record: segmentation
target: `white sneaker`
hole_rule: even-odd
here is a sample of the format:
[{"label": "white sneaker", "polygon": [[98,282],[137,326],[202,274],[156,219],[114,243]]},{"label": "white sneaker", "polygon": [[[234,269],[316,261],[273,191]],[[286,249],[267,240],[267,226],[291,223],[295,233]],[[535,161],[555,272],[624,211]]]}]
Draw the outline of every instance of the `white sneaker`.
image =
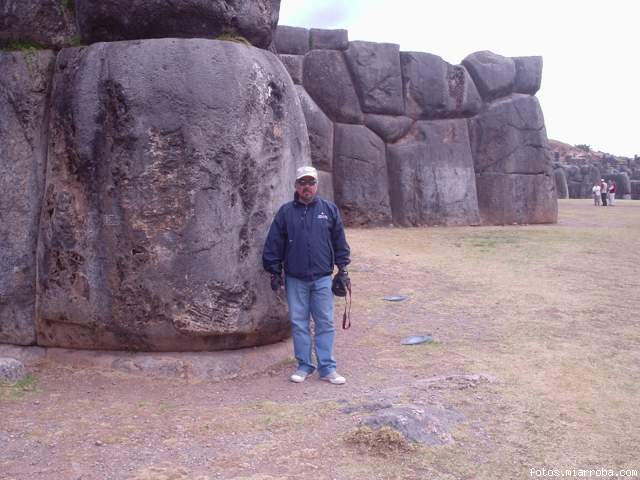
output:
[{"label": "white sneaker", "polygon": [[346,379],[335,371],[334,371],[329,374],[323,377],[320,377],[321,380],[330,382],[332,384],[337,385],[341,385],[346,383]]},{"label": "white sneaker", "polygon": [[297,370],[294,374],[291,375],[290,380],[295,383],[300,383],[304,382],[309,374],[305,371],[301,370]]}]

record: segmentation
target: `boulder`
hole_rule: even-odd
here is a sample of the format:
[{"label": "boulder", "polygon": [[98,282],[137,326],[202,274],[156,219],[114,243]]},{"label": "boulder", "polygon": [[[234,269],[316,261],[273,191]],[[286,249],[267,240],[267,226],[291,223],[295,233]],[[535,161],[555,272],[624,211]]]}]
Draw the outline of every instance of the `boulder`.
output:
[{"label": "boulder", "polygon": [[460,411],[440,405],[398,404],[387,408],[380,408],[364,419],[363,424],[377,430],[383,427],[388,427],[398,432],[409,442],[430,446],[455,444],[455,442],[451,433],[460,422],[464,421],[466,417]]},{"label": "boulder", "polygon": [[630,183],[630,198],[634,200],[640,200],[640,180],[631,180]]},{"label": "boulder", "polygon": [[77,39],[77,31],[72,1],[54,0],[3,0],[0,4],[0,48],[15,43],[25,45],[36,43],[40,47],[57,49],[73,44]]},{"label": "boulder", "polygon": [[379,135],[385,143],[392,143],[403,137],[409,130],[414,122],[411,118],[404,116],[392,116],[372,114],[365,114],[364,120],[366,126]]},{"label": "boulder", "polygon": [[476,192],[474,169],[467,131],[467,122],[463,119],[452,120],[418,121],[407,136],[395,144],[387,146],[387,152],[391,203],[394,224],[402,226],[439,225],[477,225],[480,221]]},{"label": "boulder", "polygon": [[37,330],[39,345],[75,348],[157,351],[190,351],[228,349],[272,343],[287,336],[290,327],[282,300],[272,294],[259,263],[267,228],[280,205],[290,199],[297,166],[310,162],[306,128],[293,83],[275,54],[232,42],[200,39],[156,39],[131,42],[97,43],[86,48],[61,50],[55,70],[47,178],[38,247]]},{"label": "boulder", "polygon": [[333,176],[332,173],[318,170],[318,194],[323,197],[333,202],[334,202]]},{"label": "boulder", "polygon": [[0,383],[5,382],[10,383],[14,383],[18,381],[23,379],[26,375],[25,369],[23,364],[16,359],[4,357],[0,357]]},{"label": "boulder", "polygon": [[337,29],[333,30],[325,29],[310,29],[310,49],[317,49],[342,50],[347,49],[349,43],[348,38],[348,31],[343,29]]},{"label": "boulder", "polygon": [[483,224],[493,225],[528,224],[557,223],[557,202],[554,178],[548,174],[507,174],[487,172],[476,174],[476,183],[480,213]]},{"label": "boulder", "polygon": [[537,98],[529,95],[516,94],[486,105],[477,116],[469,120],[469,132],[476,173],[503,173],[534,174],[543,173],[552,175],[552,161],[542,113]]},{"label": "boulder", "polygon": [[308,29],[297,27],[278,25],[274,35],[274,45],[277,52],[281,54],[303,55],[307,53],[309,49],[310,38]]},{"label": "boulder", "polygon": [[514,57],[512,58],[515,64],[516,72],[514,87],[514,92],[526,94],[535,95],[540,88],[542,75],[543,60],[541,56],[528,56],[526,57]]},{"label": "boulder", "polygon": [[301,85],[303,81],[303,67],[304,57],[301,55],[296,55],[281,54],[279,57],[286,69],[290,75],[294,84]]},{"label": "boulder", "polygon": [[477,116],[468,120],[470,141],[475,167],[479,210],[484,224],[538,223],[553,223],[557,221],[557,198],[551,156],[541,111],[536,96],[515,94],[510,97],[487,104]]},{"label": "boulder", "polygon": [[489,51],[480,51],[467,56],[462,63],[467,69],[471,75],[480,94],[485,101],[490,101],[500,97],[507,96],[513,92],[516,75],[516,62],[511,58],[498,55]]},{"label": "boulder", "polygon": [[170,2],[163,0],[75,0],[78,27],[82,41],[88,44],[96,42],[175,37],[184,38],[216,38],[223,34],[239,35],[247,39],[252,45],[262,48],[269,48],[279,17],[280,0],[185,0]]},{"label": "boulder", "polygon": [[333,173],[334,192],[336,203],[341,210],[345,224],[354,226],[361,225],[388,225],[391,221],[391,212],[389,200],[389,190],[385,152],[385,145],[380,138],[367,128],[359,125],[335,124],[335,147]]},{"label": "boulder", "polygon": [[309,141],[312,164],[317,168],[328,171],[332,171],[333,155],[334,129],[334,125],[308,94],[302,86],[297,85],[296,87],[306,122],[309,137]]},{"label": "boulder", "polygon": [[363,112],[393,115],[400,115],[404,114],[403,88],[398,45],[392,44],[357,41],[349,43],[349,47],[345,52],[345,57],[351,72],[355,87],[359,97]]},{"label": "boulder", "polygon": [[417,119],[455,118],[473,116],[481,109],[482,102],[474,84],[465,68],[447,63],[439,56],[427,53],[417,52],[400,52],[400,57],[402,68],[406,111],[408,116]]},{"label": "boulder", "polygon": [[341,52],[330,50],[314,50],[305,55],[303,70],[303,84],[306,90],[314,100],[328,116],[334,122],[363,124],[363,115],[351,77]]},{"label": "boulder", "polygon": [[558,199],[565,199],[569,198],[569,192],[567,180],[564,168],[554,168],[554,176],[557,194]]},{"label": "boulder", "polygon": [[38,225],[44,187],[47,148],[46,139],[48,100],[55,57],[54,51],[47,50],[34,52],[0,52],[0,157],[0,342],[27,345],[35,343],[35,306],[36,252]]}]

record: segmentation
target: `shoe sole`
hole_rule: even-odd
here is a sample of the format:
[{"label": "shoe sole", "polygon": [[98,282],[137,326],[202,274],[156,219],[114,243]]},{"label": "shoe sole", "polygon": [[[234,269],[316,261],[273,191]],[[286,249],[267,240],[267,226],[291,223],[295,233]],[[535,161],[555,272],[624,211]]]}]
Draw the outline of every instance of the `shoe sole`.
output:
[{"label": "shoe sole", "polygon": [[321,377],[320,380],[328,382],[334,385],[342,385],[346,384],[346,379],[343,381],[335,381],[328,378]]},{"label": "shoe sole", "polygon": [[294,380],[293,375],[291,378],[290,376],[290,381],[294,383],[301,383],[305,381],[306,379],[306,377],[296,377]]}]

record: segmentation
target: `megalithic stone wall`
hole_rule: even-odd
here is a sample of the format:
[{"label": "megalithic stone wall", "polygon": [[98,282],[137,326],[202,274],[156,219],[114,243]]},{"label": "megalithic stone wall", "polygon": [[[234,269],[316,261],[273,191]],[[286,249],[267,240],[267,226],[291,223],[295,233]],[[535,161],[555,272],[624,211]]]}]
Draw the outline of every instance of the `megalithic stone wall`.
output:
[{"label": "megalithic stone wall", "polygon": [[0,343],[27,344],[35,343],[36,337],[34,317],[35,305],[36,249],[39,216],[43,197],[46,165],[48,100],[55,55],[53,51],[24,52],[0,52]]},{"label": "megalithic stone wall", "polygon": [[[541,85],[542,57],[504,57],[488,52],[477,52],[465,58],[461,65],[452,65],[435,55],[422,52],[400,52],[398,45],[346,40],[346,30],[321,30],[278,26],[273,43],[294,82],[300,84],[299,94],[304,104],[318,106],[327,119],[317,109],[305,108],[314,165],[332,177],[335,197],[349,225],[455,225],[533,223],[552,223],[557,221],[557,194],[542,112],[534,95]],[[334,144],[328,144],[330,126],[326,119],[333,125]]]}]

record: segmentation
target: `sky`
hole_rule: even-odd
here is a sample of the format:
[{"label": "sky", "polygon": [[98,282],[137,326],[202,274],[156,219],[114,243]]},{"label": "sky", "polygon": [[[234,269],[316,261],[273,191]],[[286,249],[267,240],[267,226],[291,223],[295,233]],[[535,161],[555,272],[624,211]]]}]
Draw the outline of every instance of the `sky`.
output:
[{"label": "sky", "polygon": [[504,56],[542,55],[543,59],[542,85],[537,95],[543,110],[548,137],[570,144],[588,144],[593,149],[621,156],[640,155],[640,32],[636,10],[640,2],[632,0],[456,0],[281,0],[279,24],[309,28],[348,29],[349,39],[400,44],[401,51],[420,51],[438,55],[449,63],[459,64],[468,54],[485,49]]}]

